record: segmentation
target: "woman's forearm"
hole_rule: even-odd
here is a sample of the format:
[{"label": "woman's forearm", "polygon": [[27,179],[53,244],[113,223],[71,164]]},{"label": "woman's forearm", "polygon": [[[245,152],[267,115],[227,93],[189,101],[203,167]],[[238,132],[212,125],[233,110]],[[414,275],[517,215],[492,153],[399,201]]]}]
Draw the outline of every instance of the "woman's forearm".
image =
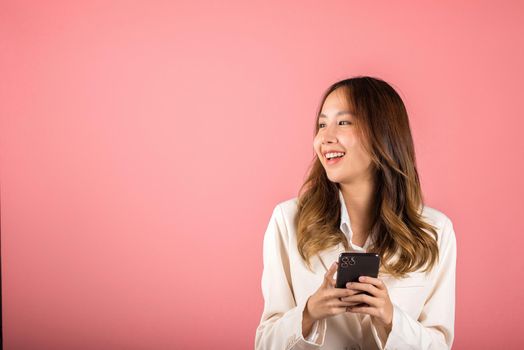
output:
[{"label": "woman's forearm", "polygon": [[306,338],[309,334],[311,332],[314,322],[314,321],[311,317],[308,311],[307,305],[306,303],[306,307],[304,309],[303,314],[302,329],[303,337]]}]

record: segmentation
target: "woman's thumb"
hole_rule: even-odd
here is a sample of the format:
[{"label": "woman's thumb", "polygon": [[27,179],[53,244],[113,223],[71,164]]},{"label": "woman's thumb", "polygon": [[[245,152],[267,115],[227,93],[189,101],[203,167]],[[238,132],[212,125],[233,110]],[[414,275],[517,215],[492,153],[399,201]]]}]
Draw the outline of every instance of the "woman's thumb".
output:
[{"label": "woman's thumb", "polygon": [[335,261],[330,267],[328,271],[325,273],[324,280],[324,285],[328,286],[332,286],[334,285],[333,278],[338,266],[337,262]]}]

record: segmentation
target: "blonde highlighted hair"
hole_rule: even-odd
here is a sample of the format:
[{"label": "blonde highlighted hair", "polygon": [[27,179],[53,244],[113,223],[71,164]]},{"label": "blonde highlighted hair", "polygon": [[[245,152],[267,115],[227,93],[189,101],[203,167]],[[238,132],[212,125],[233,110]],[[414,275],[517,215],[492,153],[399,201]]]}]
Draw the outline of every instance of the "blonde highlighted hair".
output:
[{"label": "blonde highlighted hair", "polygon": [[[315,122],[315,136],[318,132],[318,120],[324,101],[331,92],[340,88],[352,106],[357,131],[364,142],[364,147],[372,159],[374,171],[375,191],[371,232],[373,240],[367,251],[378,253],[381,258],[381,271],[396,277],[402,277],[407,273],[421,269],[427,271],[433,268],[438,260],[437,232],[434,227],[422,219],[423,198],[416,166],[414,147],[407,112],[401,98],[391,86],[382,80],[373,77],[359,76],[334,83],[325,92],[320,103]],[[311,269],[310,260],[318,252],[341,243],[349,251],[349,245],[345,235],[340,229],[340,216],[339,185],[330,181],[321,162],[315,154],[306,179],[299,191],[296,221],[298,249],[303,259]]]}]

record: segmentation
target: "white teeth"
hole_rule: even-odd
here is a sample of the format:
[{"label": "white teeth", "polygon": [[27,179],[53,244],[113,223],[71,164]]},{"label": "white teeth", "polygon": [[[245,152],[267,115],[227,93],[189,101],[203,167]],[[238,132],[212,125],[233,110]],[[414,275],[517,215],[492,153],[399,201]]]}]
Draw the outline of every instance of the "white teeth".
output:
[{"label": "white teeth", "polygon": [[326,156],[327,159],[331,159],[335,157],[340,157],[346,154],[342,152],[338,152],[340,153],[327,153]]}]

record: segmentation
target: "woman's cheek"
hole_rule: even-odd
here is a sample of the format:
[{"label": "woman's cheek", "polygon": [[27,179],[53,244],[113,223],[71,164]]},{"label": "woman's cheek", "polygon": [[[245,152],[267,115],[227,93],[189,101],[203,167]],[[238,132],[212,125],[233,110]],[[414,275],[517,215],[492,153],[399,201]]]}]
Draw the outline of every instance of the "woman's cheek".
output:
[{"label": "woman's cheek", "polygon": [[317,155],[318,156],[319,156],[321,152],[320,151],[320,142],[315,138],[315,139],[313,143],[313,148],[315,152]]}]

